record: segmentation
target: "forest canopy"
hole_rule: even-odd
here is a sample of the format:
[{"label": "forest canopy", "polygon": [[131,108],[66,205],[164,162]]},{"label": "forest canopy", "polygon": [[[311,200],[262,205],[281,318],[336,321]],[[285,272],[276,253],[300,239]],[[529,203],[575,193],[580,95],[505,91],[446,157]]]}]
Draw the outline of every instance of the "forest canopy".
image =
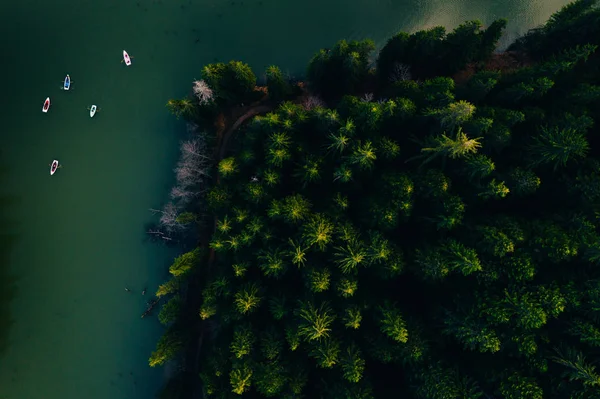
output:
[{"label": "forest canopy", "polygon": [[[174,278],[159,288],[160,297],[170,298],[160,315],[169,328],[150,361],[153,366],[176,358],[186,366],[163,390],[164,398],[184,398],[182,374],[208,398],[368,398],[483,399],[600,398],[600,232],[600,129],[600,9],[595,1],[579,0],[561,9],[544,25],[516,41],[507,53],[493,53],[507,21],[498,20],[484,29],[479,21],[468,21],[447,34],[444,28],[394,35],[375,57],[373,41],[339,41],[332,49],[319,51],[307,66],[307,87],[294,87],[275,65],[266,70],[268,96],[259,105],[271,109],[239,126],[221,156],[215,156],[211,182],[198,200],[207,242],[176,259],[170,271]],[[202,77],[215,98],[205,101],[198,94],[187,120],[199,122],[203,107],[219,108],[248,101],[256,81],[251,70],[241,62],[205,66]],[[206,132],[218,146],[220,133],[209,126]],[[510,68],[496,66],[508,56],[515,61]],[[204,342],[197,353],[198,335]]]}]

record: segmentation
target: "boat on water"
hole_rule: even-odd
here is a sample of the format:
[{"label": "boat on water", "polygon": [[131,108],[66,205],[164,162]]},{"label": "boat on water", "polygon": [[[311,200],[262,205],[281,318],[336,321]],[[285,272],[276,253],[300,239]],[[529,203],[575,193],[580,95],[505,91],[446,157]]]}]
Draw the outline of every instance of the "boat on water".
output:
[{"label": "boat on water", "polygon": [[127,52],[124,49],[123,51],[123,59],[126,65],[129,66],[131,65],[131,59]]},{"label": "boat on water", "polygon": [[69,74],[67,74],[64,80],[63,89],[65,90],[69,90],[71,82]]},{"label": "boat on water", "polygon": [[47,97],[43,105],[42,112],[47,113],[51,104],[50,102],[50,98],[48,97]]},{"label": "boat on water", "polygon": [[53,160],[52,164],[51,165],[50,171],[50,175],[53,175],[56,171],[58,169],[59,163],[57,160]]},{"label": "boat on water", "polygon": [[97,106],[96,105],[92,105],[90,109],[90,117],[94,117],[95,114],[97,110]]}]

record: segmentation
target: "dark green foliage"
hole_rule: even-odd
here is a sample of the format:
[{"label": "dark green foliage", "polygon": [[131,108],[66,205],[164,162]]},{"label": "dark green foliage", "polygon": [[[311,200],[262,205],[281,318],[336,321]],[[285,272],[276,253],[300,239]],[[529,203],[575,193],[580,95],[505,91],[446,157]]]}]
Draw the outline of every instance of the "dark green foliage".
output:
[{"label": "dark green foliage", "polygon": [[572,48],[578,45],[590,44],[600,44],[600,10],[597,6],[598,0],[576,0],[552,15],[545,25],[539,29],[533,30],[518,40],[508,49],[524,51],[537,58],[547,58],[564,50]]},{"label": "dark green foliage", "polygon": [[[296,98],[240,127],[224,158],[215,164],[219,177],[207,190],[206,201],[215,220],[209,219],[211,260],[205,268],[203,255],[193,251],[178,258],[171,270],[175,278],[159,287],[160,296],[175,294],[164,306],[159,319],[170,324],[178,310],[180,315],[151,359],[153,365],[174,358],[187,342],[185,333],[202,326],[203,344],[198,363],[205,398],[303,398],[542,399],[588,399],[599,398],[600,296],[600,172],[598,128],[600,117],[600,76],[596,50],[598,27],[592,25],[599,14],[592,1],[579,1],[553,16],[549,23],[518,41],[541,61],[509,72],[486,70],[483,62],[493,51],[506,22],[499,19],[484,30],[478,21],[467,22],[448,34],[441,28],[394,36],[380,52],[376,74],[368,70],[372,42],[339,42],[331,51],[321,50],[309,64],[310,88],[326,97],[329,106],[295,105]],[[269,91],[280,100],[287,96],[279,69],[268,68]],[[448,77],[468,65],[478,71],[465,82]],[[179,304],[185,292],[195,305],[192,313]],[[193,292],[182,283],[202,273]],[[366,86],[374,95],[363,96]],[[379,76],[379,88],[371,78]]]},{"label": "dark green foliage", "polygon": [[369,58],[371,53],[375,48],[373,41],[369,40],[348,42],[343,40],[335,44],[331,50],[327,49],[322,49],[313,57],[309,63],[307,75],[308,79],[314,90],[319,93],[326,99],[330,99],[338,97],[345,93],[355,93],[361,83],[368,74]]},{"label": "dark green foliage", "polygon": [[190,272],[193,268],[197,266],[201,259],[204,252],[199,248],[197,248],[192,251],[182,255],[176,258],[174,262],[169,269],[169,272],[174,276],[178,277]]},{"label": "dark green foliage", "polygon": [[543,399],[543,389],[537,385],[535,379],[528,377],[524,377],[516,373],[506,378],[501,384],[499,391],[504,398],[509,399]]},{"label": "dark green foliage", "polygon": [[550,164],[556,169],[560,166],[566,166],[569,161],[574,161],[584,158],[589,149],[589,145],[584,135],[578,132],[574,129],[561,129],[557,127],[550,128],[548,127],[542,127],[539,136],[534,136],[532,144],[528,147],[532,166]]},{"label": "dark green foliage", "polygon": [[160,312],[158,316],[160,322],[166,325],[176,320],[181,310],[182,302],[180,296],[174,296],[167,302],[163,305]]},{"label": "dark green foliage", "polygon": [[[444,27],[435,27],[425,31],[419,31],[411,35],[402,32],[390,38],[379,54],[377,70],[381,83],[401,81],[411,77],[428,78],[441,75],[449,76],[464,68],[467,64],[486,60],[493,53],[506,25],[506,20],[496,20],[488,28],[482,31],[482,24],[478,21],[468,21],[446,35]],[[405,73],[410,70],[410,74]]]},{"label": "dark green foliage", "polygon": [[152,352],[149,360],[149,364],[152,368],[158,365],[164,365],[168,361],[174,359],[184,347],[184,342],[180,334],[175,331],[171,328],[161,337],[157,344],[156,350]]},{"label": "dark green foliage", "polygon": [[462,89],[461,95],[471,101],[478,102],[484,99],[488,94],[497,84],[501,76],[500,72],[496,71],[483,71],[476,74],[467,82],[466,87]]},{"label": "dark green foliage", "polygon": [[197,109],[196,104],[194,100],[188,97],[189,98],[177,99],[172,99],[167,102],[166,106],[170,112],[178,118],[182,116],[188,118],[192,118]]},{"label": "dark green foliage", "polygon": [[202,72],[202,77],[214,91],[216,98],[225,104],[237,104],[251,99],[251,95],[256,85],[256,76],[248,65],[239,61],[231,61],[228,63],[218,63],[206,65]]},{"label": "dark green foliage", "polygon": [[291,94],[291,88],[280,69],[276,66],[269,66],[266,71],[267,85],[268,91],[270,98],[276,101],[281,101]]}]

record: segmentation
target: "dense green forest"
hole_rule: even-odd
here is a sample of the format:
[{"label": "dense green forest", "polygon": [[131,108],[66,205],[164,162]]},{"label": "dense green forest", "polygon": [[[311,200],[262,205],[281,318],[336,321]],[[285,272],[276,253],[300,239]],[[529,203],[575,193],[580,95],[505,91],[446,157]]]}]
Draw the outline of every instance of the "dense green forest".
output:
[{"label": "dense green forest", "polygon": [[[553,15],[546,24],[519,39],[504,53],[494,53],[506,23],[501,19],[484,28],[477,20],[468,22],[447,33],[442,26],[410,34],[402,32],[389,39],[377,56],[372,41],[340,41],[332,48],[319,51],[309,62],[306,82],[290,82],[276,66],[266,69],[266,88],[257,90],[254,72],[242,61],[207,65],[189,98],[169,101],[168,108],[194,125],[191,139],[183,143],[178,178],[185,187],[170,205],[172,216],[164,234],[200,234],[200,246],[176,259],[170,270],[173,278],[161,286],[157,295],[167,299],[158,317],[168,328],[150,359],[152,366],[172,361],[179,365],[160,396],[164,398],[367,398],[482,399],[600,398],[600,184],[600,8],[595,0],[579,0]],[[261,106],[270,109],[239,125],[228,142],[223,136],[230,110],[243,104],[242,111]]]}]

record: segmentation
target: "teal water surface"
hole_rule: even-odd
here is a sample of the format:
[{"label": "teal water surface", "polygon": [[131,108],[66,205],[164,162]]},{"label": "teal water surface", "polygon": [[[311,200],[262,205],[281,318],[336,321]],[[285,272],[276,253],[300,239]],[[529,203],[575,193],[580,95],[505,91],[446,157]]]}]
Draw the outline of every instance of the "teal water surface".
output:
[{"label": "teal water surface", "polygon": [[[544,21],[567,0],[328,0],[283,1],[279,0],[107,0],[94,2],[87,0],[21,0],[0,5],[0,24],[3,80],[0,108],[2,113],[0,155],[0,399],[151,399],[162,379],[164,371],[147,367],[147,358],[162,330],[155,318],[140,319],[147,298],[140,293],[146,286],[151,294],[166,275],[166,270],[176,251],[145,241],[144,225],[154,219],[147,209],[160,207],[167,199],[179,142],[186,128],[167,113],[164,105],[168,98],[186,95],[203,64],[235,58],[249,62],[261,78],[265,66],[277,64],[291,75],[300,77],[310,56],[320,47],[330,47],[337,39],[374,39],[378,45],[399,29],[410,31],[442,24],[450,28],[467,19],[480,18],[485,24],[501,16],[510,20],[506,41]],[[72,76],[72,91],[65,92],[58,89],[66,72]],[[56,158],[65,166],[50,178],[48,164]],[[123,48],[134,57],[131,68],[120,63]],[[45,97],[50,96],[53,104],[48,115],[40,112]],[[86,107],[96,103],[101,110],[90,120]]]}]

